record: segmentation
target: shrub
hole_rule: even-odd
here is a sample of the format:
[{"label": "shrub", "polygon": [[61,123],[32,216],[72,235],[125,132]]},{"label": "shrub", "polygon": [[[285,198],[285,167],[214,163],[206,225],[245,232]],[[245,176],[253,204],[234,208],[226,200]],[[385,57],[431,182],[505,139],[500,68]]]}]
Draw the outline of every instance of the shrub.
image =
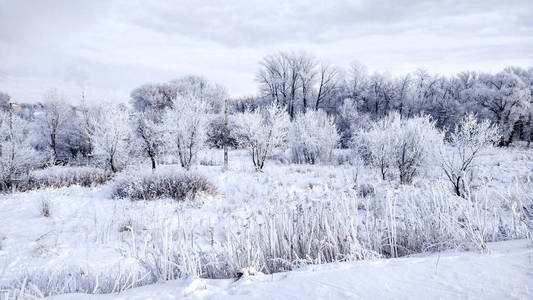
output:
[{"label": "shrub", "polygon": [[357,134],[353,144],[356,150],[363,159],[369,164],[380,169],[381,175],[384,180],[388,177],[393,167],[397,170],[401,183],[411,183],[412,179],[425,168],[429,165],[432,160],[436,157],[436,151],[443,140],[443,134],[435,128],[435,123],[428,116],[424,116],[407,119],[402,119],[399,114],[394,113],[375,123],[370,130],[361,131]]},{"label": "shrub", "polygon": [[31,172],[27,180],[22,182],[18,186],[18,190],[25,191],[42,188],[56,188],[67,187],[73,185],[79,185],[85,187],[90,187],[107,182],[112,176],[110,172],[102,169],[91,167],[77,167],[56,166],[40,170],[35,170]]},{"label": "shrub", "polygon": [[216,194],[216,187],[211,183],[202,175],[191,173],[175,173],[160,171],[159,171],[130,176],[125,176],[117,180],[114,185],[112,193],[112,198],[127,198],[133,200],[150,200],[160,198],[169,198],[180,201],[187,199],[193,199],[201,193]]},{"label": "shrub", "polygon": [[328,117],[324,111],[308,111],[308,112],[297,115],[290,128],[289,135],[289,139],[291,142],[292,161],[296,163],[303,163],[314,164],[317,162],[330,162],[333,150],[339,145],[340,139],[336,126],[332,118]]}]

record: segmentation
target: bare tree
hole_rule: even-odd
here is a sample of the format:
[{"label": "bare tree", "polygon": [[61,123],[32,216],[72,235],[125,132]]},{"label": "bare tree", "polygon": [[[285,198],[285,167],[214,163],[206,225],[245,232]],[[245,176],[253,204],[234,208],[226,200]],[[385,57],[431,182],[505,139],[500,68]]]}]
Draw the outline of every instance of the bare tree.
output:
[{"label": "bare tree", "polygon": [[314,108],[316,110],[318,110],[320,106],[332,96],[338,88],[339,72],[336,68],[326,64],[322,64],[319,71],[318,76],[318,88],[316,94],[316,98]]},{"label": "bare tree", "polygon": [[456,196],[463,196],[468,182],[473,179],[472,171],[476,164],[476,159],[483,150],[492,143],[498,141],[500,137],[498,128],[486,120],[479,122],[474,114],[468,114],[456,126],[454,130],[448,137],[448,145],[440,149],[442,168],[446,176],[453,185]]},{"label": "bare tree", "polygon": [[297,60],[295,64],[298,64],[297,70],[301,88],[301,94],[302,100],[303,112],[306,112],[309,105],[308,103],[316,77],[316,67],[317,63],[314,57],[305,53],[301,53],[301,54],[293,59]]},{"label": "bare tree", "polygon": [[302,110],[307,109],[310,92],[312,87],[316,72],[315,68],[316,64],[314,57],[304,52],[296,53],[291,53],[281,52],[278,54],[265,57],[261,63],[261,67],[256,78],[260,85],[260,90],[278,106],[285,107],[291,119],[293,119],[299,105],[297,101],[301,99],[302,103]]}]

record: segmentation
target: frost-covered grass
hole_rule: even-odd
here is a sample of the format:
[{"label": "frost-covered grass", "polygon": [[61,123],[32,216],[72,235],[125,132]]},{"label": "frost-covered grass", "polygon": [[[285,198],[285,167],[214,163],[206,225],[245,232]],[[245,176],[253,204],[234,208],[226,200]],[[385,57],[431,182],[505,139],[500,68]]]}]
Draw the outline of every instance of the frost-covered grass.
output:
[{"label": "frost-covered grass", "polygon": [[207,279],[191,277],[131,289],[119,294],[92,295],[88,294],[67,294],[52,298],[57,300],[68,299],[92,300],[97,299],[269,299],[457,299],[469,298],[490,299],[530,299],[533,293],[530,287],[532,278],[531,269],[531,257],[533,249],[523,240],[489,243],[492,252],[488,254],[452,250],[432,254],[386,260],[361,261],[307,266],[294,271],[269,275],[246,270],[240,279]]},{"label": "frost-covered grass", "polygon": [[[490,242],[531,237],[529,208],[533,208],[533,188],[529,177],[533,168],[533,153],[529,150],[511,149],[493,149],[479,160],[478,179],[464,198],[455,196],[451,185],[434,170],[423,177],[416,177],[410,185],[380,180],[379,171],[358,165],[295,165],[269,160],[262,173],[257,173],[246,152],[230,151],[230,170],[221,172],[222,152],[211,150],[201,153],[199,159],[208,159],[212,164],[193,167],[194,174],[201,174],[216,187],[217,193],[198,194],[201,201],[144,200],[112,199],[114,187],[121,179],[138,174],[139,170],[126,170],[114,180],[102,186],[85,188],[79,186],[57,189],[46,189],[1,196],[0,201],[0,235],[5,236],[0,251],[0,285],[14,291],[24,290],[27,295],[52,295],[70,292],[99,293],[116,292],[141,285],[192,276],[207,278],[235,278],[247,270],[265,273],[272,273],[296,269],[304,265],[392,257],[457,248],[491,251]],[[182,174],[183,170],[175,165],[160,165],[158,172],[165,174]],[[41,211],[43,200],[48,201],[50,209],[49,217],[43,217]]]}]

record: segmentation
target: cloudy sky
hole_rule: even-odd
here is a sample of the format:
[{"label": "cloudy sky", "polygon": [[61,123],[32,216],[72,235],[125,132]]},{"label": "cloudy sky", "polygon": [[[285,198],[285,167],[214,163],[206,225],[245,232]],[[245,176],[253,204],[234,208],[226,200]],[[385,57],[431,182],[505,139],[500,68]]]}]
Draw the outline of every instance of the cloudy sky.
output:
[{"label": "cloudy sky", "polygon": [[345,66],[354,61],[365,64],[369,70],[401,74],[423,67],[431,72],[444,74],[467,69],[495,72],[507,65],[533,66],[533,0],[446,0],[433,2],[418,0],[397,1],[299,0],[294,1],[212,0],[208,1],[176,0],[143,1],[137,0],[82,1],[76,0],[0,0],[0,91],[8,92],[17,103],[39,101],[47,89],[57,88],[76,99],[85,87],[91,99],[102,101],[127,101],[130,90],[145,82],[162,82],[188,74],[199,74],[225,86],[232,96],[256,93],[255,75],[261,57],[278,51],[305,50],[330,63]]}]

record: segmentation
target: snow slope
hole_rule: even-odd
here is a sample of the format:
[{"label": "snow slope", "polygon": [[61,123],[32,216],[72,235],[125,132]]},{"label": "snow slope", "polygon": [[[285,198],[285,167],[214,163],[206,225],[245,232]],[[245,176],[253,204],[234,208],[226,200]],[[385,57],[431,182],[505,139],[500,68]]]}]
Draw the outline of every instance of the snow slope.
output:
[{"label": "snow slope", "polygon": [[245,276],[239,280],[207,280],[196,278],[177,280],[132,289],[120,294],[103,295],[68,294],[49,298],[53,299],[192,299],[533,299],[533,249],[527,240],[516,240],[490,244],[491,253],[485,254],[466,252],[449,251],[437,254],[382,260],[309,266],[295,271],[270,275]]}]

